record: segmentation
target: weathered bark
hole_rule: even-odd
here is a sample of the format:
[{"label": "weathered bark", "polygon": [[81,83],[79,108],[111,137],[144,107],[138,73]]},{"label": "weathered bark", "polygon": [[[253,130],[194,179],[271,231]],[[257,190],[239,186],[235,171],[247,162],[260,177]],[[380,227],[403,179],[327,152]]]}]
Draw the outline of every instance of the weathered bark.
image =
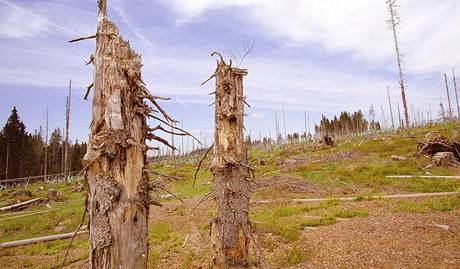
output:
[{"label": "weathered bark", "polygon": [[249,224],[249,170],[247,156],[247,150],[244,144],[243,123],[244,112],[243,77],[248,74],[246,69],[233,68],[225,63],[222,57],[217,64],[217,68],[215,72],[216,81],[215,102],[215,136],[214,155],[212,165],[212,171],[214,176],[213,189],[217,205],[217,212],[212,222],[211,231],[212,257],[213,268],[235,268],[247,265],[247,261],[250,229]]},{"label": "weathered bark", "polygon": [[93,62],[95,66],[94,77],[94,96],[88,148],[84,161],[89,188],[90,244],[89,268],[146,268],[148,253],[148,212],[149,208],[148,177],[144,169],[146,165],[146,113],[147,109],[140,96],[145,94],[140,79],[141,57],[130,48],[129,43],[122,39],[115,24],[108,20],[106,14],[106,0],[100,0],[96,39],[96,49]]}]

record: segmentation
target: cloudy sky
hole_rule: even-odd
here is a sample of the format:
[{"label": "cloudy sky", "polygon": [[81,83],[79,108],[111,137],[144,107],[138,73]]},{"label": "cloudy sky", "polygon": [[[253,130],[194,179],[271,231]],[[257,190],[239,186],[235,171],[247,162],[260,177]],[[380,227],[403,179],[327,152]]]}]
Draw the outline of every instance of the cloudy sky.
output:
[{"label": "cloudy sky", "polygon": [[[388,14],[385,0],[192,0],[108,0],[108,17],[119,25],[121,32],[143,59],[143,76],[152,93],[173,98],[164,106],[190,130],[198,134],[200,129],[210,140],[213,123],[212,97],[206,94],[212,91],[213,83],[200,86],[214,71],[216,61],[208,55],[215,49],[229,56],[229,50],[239,59],[243,55],[245,41],[254,41],[254,49],[241,66],[250,70],[245,80],[245,89],[251,108],[247,110],[246,128],[253,136],[273,134],[275,112],[281,117],[281,110],[284,103],[288,131],[303,131],[303,110],[309,113],[312,126],[322,114],[332,115],[344,110],[367,110],[372,103],[379,117],[381,104],[389,117],[386,89],[388,85],[395,107],[400,98],[391,31],[387,27]],[[73,38],[94,33],[97,14],[96,0],[0,0],[0,125],[4,124],[12,107],[16,105],[30,132],[45,123],[45,107],[49,108],[51,129],[64,125],[64,106],[69,77],[73,83],[71,129],[72,139],[86,139],[90,115],[90,101],[82,101],[86,86],[92,82],[92,68],[83,64],[94,50],[94,41],[85,41],[70,45],[67,41]],[[443,77],[444,71],[448,74],[450,86],[453,67],[460,74],[460,0],[398,0],[401,20],[400,36],[406,74],[408,102],[425,113],[430,103],[434,114],[441,98],[446,99]]]}]

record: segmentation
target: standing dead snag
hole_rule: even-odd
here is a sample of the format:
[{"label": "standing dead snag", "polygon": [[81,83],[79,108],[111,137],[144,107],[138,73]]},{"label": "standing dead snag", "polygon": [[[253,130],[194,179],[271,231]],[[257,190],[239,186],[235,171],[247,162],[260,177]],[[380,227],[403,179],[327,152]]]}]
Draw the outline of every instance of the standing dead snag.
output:
[{"label": "standing dead snag", "polygon": [[211,170],[214,177],[213,190],[217,205],[217,212],[212,222],[211,231],[211,237],[213,268],[231,268],[247,265],[248,248],[250,231],[249,222],[249,169],[246,148],[244,144],[243,123],[245,98],[243,94],[243,77],[248,74],[246,69],[232,68],[231,63],[227,65],[219,53],[215,52],[211,55],[219,55],[220,59],[217,63],[217,68],[214,75],[216,79],[215,102],[215,134],[214,155]]},{"label": "standing dead snag", "polygon": [[388,22],[393,34],[394,43],[396,55],[398,71],[399,75],[399,81],[401,92],[401,96],[403,105],[405,122],[405,128],[410,128],[409,116],[406,98],[405,88],[404,81],[404,75],[402,69],[402,57],[399,45],[399,41],[397,33],[397,26],[401,23],[396,9],[396,0],[387,0],[388,6],[388,10],[390,14],[390,18]]},{"label": "standing dead snag", "polygon": [[[87,153],[83,160],[89,187],[90,247],[89,268],[147,268],[148,246],[148,218],[149,206],[153,201],[149,193],[153,185],[149,184],[146,153],[151,147],[146,146],[146,139],[158,141],[169,146],[168,142],[152,132],[168,130],[162,127],[151,128],[147,127],[147,117],[151,117],[171,128],[174,122],[159,105],[156,100],[165,98],[150,95],[141,78],[141,57],[130,48],[129,43],[122,38],[115,24],[107,19],[106,10],[106,0],[99,0],[99,12],[96,37],[96,51],[90,62],[95,65],[93,87],[94,93],[90,131]],[[156,111],[145,103],[144,99],[149,100],[155,107]],[[179,130],[177,134],[186,135],[183,131]],[[76,40],[88,40],[86,38]]]}]

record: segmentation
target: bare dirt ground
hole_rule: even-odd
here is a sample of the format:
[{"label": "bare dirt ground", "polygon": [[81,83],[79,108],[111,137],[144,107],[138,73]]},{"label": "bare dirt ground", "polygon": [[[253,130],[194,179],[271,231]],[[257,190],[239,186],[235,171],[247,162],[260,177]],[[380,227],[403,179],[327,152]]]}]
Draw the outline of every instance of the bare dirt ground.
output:
[{"label": "bare dirt ground", "polygon": [[[300,239],[295,242],[286,242],[280,237],[269,233],[258,235],[258,244],[261,248],[264,262],[263,268],[460,268],[460,209],[447,212],[405,213],[395,213],[392,209],[392,201],[363,201],[350,203],[359,204],[369,210],[369,216],[349,219],[340,219],[336,224],[314,228],[307,228],[302,231]],[[191,257],[188,268],[210,268],[208,236],[203,228],[210,219],[206,212],[212,207],[211,201],[203,202],[191,217],[188,213],[182,215],[173,213],[184,206],[192,209],[200,199],[187,199],[185,206],[179,202],[173,202],[166,204],[163,208],[153,209],[151,216],[152,222],[165,221],[171,224],[174,229],[183,229],[185,224],[191,228],[185,246],[165,257],[161,257],[156,268],[183,268],[181,262],[186,254]],[[294,246],[301,250],[306,260],[292,267],[280,267],[276,265],[277,258]]]},{"label": "bare dirt ground", "polygon": [[[406,268],[460,268],[460,208],[445,212],[428,211],[423,213],[394,212],[395,201],[385,200],[357,201],[340,203],[342,207],[352,207],[366,208],[370,214],[366,217],[360,217],[341,219],[336,223],[330,225],[303,229],[298,240],[290,242],[277,235],[270,233],[259,233],[255,230],[253,236],[251,255],[251,268],[256,268],[257,255],[261,256],[262,265],[258,268]],[[152,207],[150,214],[151,227],[155,229],[158,224],[168,223],[170,235],[152,243],[151,252],[159,253],[151,264],[150,268],[170,269],[181,268],[210,268],[209,223],[213,209],[212,200],[207,200],[201,203],[197,209],[191,210],[201,201],[202,197],[186,199],[184,203],[175,200],[166,202],[163,207]],[[0,256],[1,264],[8,266],[2,268],[48,268],[43,264],[50,264],[49,259],[61,259],[62,257],[43,255],[21,255],[3,249]],[[75,261],[68,268],[86,268],[88,259],[81,259],[87,249],[75,249],[70,252],[68,261]],[[279,261],[292,247],[301,252],[301,262],[293,266],[279,265]],[[271,205],[252,203],[251,210],[256,210]],[[15,261],[28,258],[30,267]],[[262,188],[279,188],[278,184],[262,186]],[[292,179],[278,181],[281,185],[289,183]]]}]

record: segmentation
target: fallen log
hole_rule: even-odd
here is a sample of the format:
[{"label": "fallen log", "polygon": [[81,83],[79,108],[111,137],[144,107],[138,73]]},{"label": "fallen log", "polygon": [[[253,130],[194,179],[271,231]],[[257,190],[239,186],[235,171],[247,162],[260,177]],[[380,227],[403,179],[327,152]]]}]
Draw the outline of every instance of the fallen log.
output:
[{"label": "fallen log", "polygon": [[445,176],[427,175],[394,175],[392,176],[386,176],[386,178],[425,178],[425,179],[429,178],[442,179],[460,179],[460,176]]},{"label": "fallen log", "polygon": [[40,198],[36,198],[23,202],[8,206],[0,208],[0,212],[8,211],[14,209],[22,207],[44,199],[45,198],[38,197]]},{"label": "fallen log", "polygon": [[[392,199],[413,198],[436,197],[447,196],[451,196],[460,195],[460,192],[438,192],[434,193],[422,193],[406,194],[384,195],[378,195],[372,196],[372,195],[364,197],[366,200],[366,198],[375,199]],[[358,196],[354,196],[356,197],[351,197],[329,198],[321,198],[299,199],[292,199],[293,202],[320,202],[330,200],[351,201],[356,200],[360,197]]]},{"label": "fallen log", "polygon": [[[5,218],[0,218],[0,221],[9,220],[20,218],[28,216],[39,215],[37,214],[42,214],[53,211],[59,210],[57,207],[56,209],[52,209],[41,211],[28,213]],[[1,216],[3,216],[2,214]]]},{"label": "fallen log", "polygon": [[88,233],[87,229],[86,231],[81,231],[76,233],[74,232],[67,233],[63,234],[59,234],[47,236],[33,238],[14,241],[8,242],[0,243],[0,247],[3,248],[15,247],[44,242],[57,240],[70,238],[74,236],[78,236],[79,235]]},{"label": "fallen log", "polygon": [[413,198],[436,197],[451,196],[460,195],[460,190],[455,192],[446,192],[424,193],[403,194],[387,195],[377,195],[373,196],[373,195],[363,197],[357,196],[350,197],[328,198],[311,198],[303,199],[281,200],[269,200],[251,201],[252,204],[264,204],[281,203],[285,203],[290,201],[293,202],[320,202],[332,200],[347,201],[356,201],[360,198],[365,198],[362,200],[371,199],[394,199]]}]

